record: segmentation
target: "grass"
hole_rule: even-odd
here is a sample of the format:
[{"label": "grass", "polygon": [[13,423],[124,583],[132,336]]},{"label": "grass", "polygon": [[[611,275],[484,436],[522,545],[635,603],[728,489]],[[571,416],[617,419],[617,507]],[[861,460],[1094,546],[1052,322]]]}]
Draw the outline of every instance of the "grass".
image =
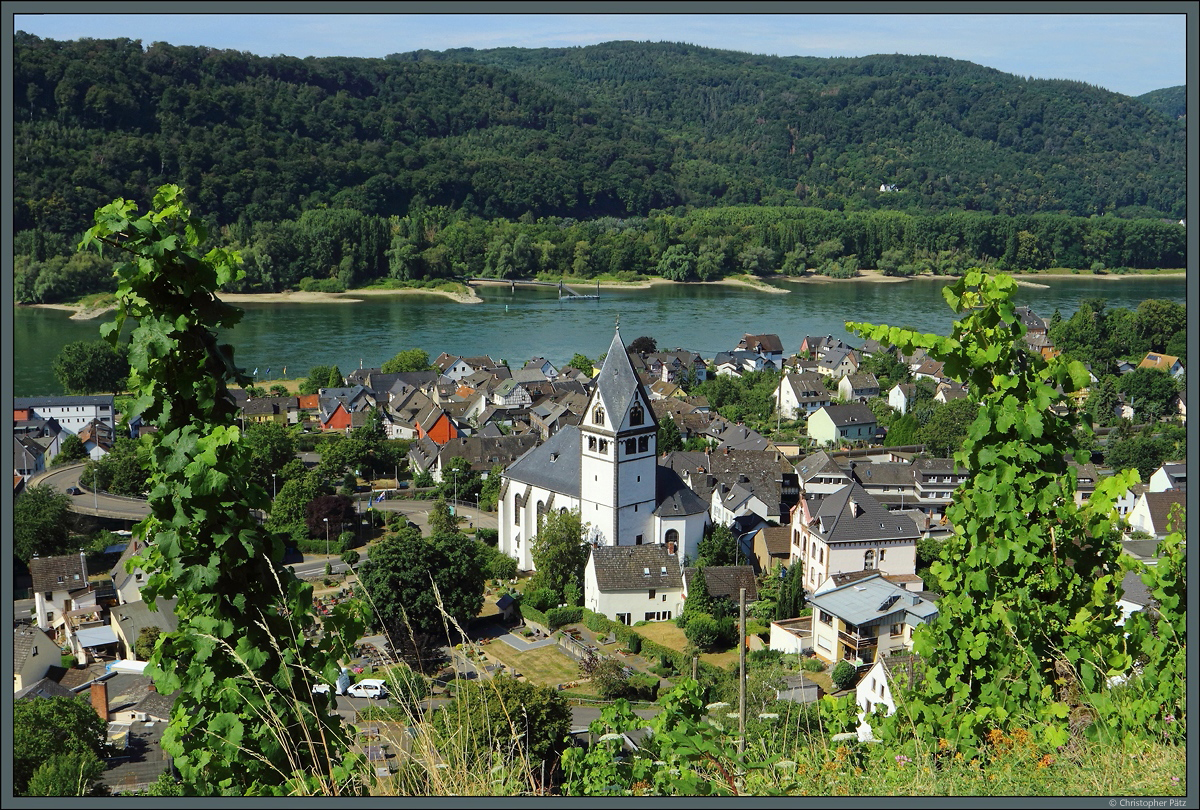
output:
[{"label": "grass", "polygon": [[536,684],[553,687],[560,683],[578,680],[580,677],[577,663],[555,646],[548,646],[526,651],[518,651],[502,641],[496,640],[481,648],[488,656],[502,663],[508,668],[520,672],[522,676]]},{"label": "grass", "polygon": [[[684,631],[678,628],[673,620],[663,622],[654,622],[634,627],[634,631],[646,639],[676,651],[683,652],[688,644]],[[700,657],[702,661],[719,668],[724,669],[738,661],[738,652],[736,647],[726,651],[711,653],[702,653]]]}]

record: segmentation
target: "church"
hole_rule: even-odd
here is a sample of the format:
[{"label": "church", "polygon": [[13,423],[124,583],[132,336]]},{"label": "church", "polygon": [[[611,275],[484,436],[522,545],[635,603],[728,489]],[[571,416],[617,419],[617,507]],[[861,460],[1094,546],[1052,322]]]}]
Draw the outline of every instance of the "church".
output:
[{"label": "church", "polygon": [[499,549],[516,559],[520,570],[533,570],[530,546],[542,516],[552,510],[580,512],[585,542],[595,547],[659,545],[681,562],[686,558],[695,559],[709,517],[707,505],[671,469],[659,466],[656,445],[657,425],[648,394],[633,369],[617,328],[580,425],[565,427],[510,465],[502,479],[499,507]]}]

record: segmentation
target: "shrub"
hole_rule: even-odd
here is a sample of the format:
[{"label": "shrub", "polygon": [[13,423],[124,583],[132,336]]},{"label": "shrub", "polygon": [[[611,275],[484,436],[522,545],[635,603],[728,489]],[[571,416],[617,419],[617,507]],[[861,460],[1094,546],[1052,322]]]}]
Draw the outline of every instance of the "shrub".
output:
[{"label": "shrub", "polygon": [[802,659],[800,666],[802,670],[810,672],[821,672],[825,670],[826,664],[818,658],[814,657],[810,657]]},{"label": "shrub", "polygon": [[559,595],[549,588],[536,588],[525,593],[522,599],[522,606],[528,606],[540,611],[547,611],[558,606],[560,600]]},{"label": "shrub", "polygon": [[685,632],[685,636],[689,642],[704,651],[711,651],[717,648],[721,640],[721,633],[717,622],[713,617],[706,614],[696,614],[689,619]]},{"label": "shrub", "polygon": [[501,553],[493,557],[490,561],[487,568],[487,575],[492,578],[498,580],[508,580],[516,577],[517,573],[517,565],[516,560]]},{"label": "shrub", "polygon": [[596,633],[604,633],[609,631],[609,622],[604,616],[587,610],[584,617],[584,623],[586,627]]},{"label": "shrub", "polygon": [[840,660],[830,674],[831,679],[836,687],[840,690],[846,689],[853,684],[856,678],[857,670],[851,663],[845,660]]},{"label": "shrub", "polygon": [[546,611],[546,615],[550,629],[555,629],[562,626],[578,622],[582,619],[582,608],[575,606],[567,607],[556,607]]},{"label": "shrub", "polygon": [[625,643],[630,653],[637,654],[641,652],[642,648],[642,637],[636,633],[631,632]]},{"label": "shrub", "polygon": [[660,682],[657,676],[645,673],[638,673],[628,678],[626,689],[626,695],[633,699],[652,701],[656,700]]},{"label": "shrub", "polygon": [[498,543],[498,529],[480,528],[476,529],[476,539],[495,547]]}]

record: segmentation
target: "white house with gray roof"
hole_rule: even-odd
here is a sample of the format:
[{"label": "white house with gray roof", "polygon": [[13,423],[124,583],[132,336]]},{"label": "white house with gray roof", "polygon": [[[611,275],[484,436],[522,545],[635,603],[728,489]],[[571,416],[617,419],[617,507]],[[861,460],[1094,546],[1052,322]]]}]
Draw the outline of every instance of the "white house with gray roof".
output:
[{"label": "white house with gray roof", "polygon": [[837,491],[817,499],[803,498],[792,515],[792,561],[803,562],[806,589],[813,591],[832,574],[876,569],[888,574],[915,574],[916,543],[922,534],[910,516],[901,512],[889,511],[857,483],[850,483]]},{"label": "white house with gray roof", "polygon": [[640,621],[664,621],[676,617],[682,609],[684,598],[684,582],[678,557],[661,544],[627,547],[597,547],[592,549],[584,574],[584,604],[590,610],[627,625]]},{"label": "white house with gray roof", "polygon": [[79,396],[15,397],[13,401],[14,412],[23,412],[21,419],[54,419],[62,429],[72,434],[76,434],[94,420],[100,420],[111,429],[115,429],[115,412],[113,395],[85,395]]},{"label": "white house with gray roof", "polygon": [[499,507],[500,550],[516,559],[521,569],[532,570],[530,541],[536,534],[540,516],[552,510],[579,510],[585,529],[585,541],[596,547],[612,546],[669,545],[677,558],[695,554],[708,518],[707,505],[670,470],[658,466],[656,447],[657,425],[647,392],[634,373],[617,330],[579,426],[565,426],[544,443],[521,457],[505,471]]},{"label": "white house with gray roof", "polygon": [[870,663],[895,651],[911,650],[913,629],[937,617],[937,605],[922,594],[911,592],[886,580],[881,573],[872,576],[856,580],[811,596],[813,647],[817,655],[831,662],[846,660]]}]

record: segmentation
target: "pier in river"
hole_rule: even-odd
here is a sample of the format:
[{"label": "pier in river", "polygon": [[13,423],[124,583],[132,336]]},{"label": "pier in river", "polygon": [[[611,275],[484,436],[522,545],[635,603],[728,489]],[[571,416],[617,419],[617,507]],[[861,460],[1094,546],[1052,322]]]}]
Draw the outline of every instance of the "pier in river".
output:
[{"label": "pier in river", "polygon": [[561,282],[552,282],[516,279],[501,279],[482,277],[463,278],[464,283],[470,285],[477,282],[495,284],[508,284],[515,292],[516,286],[537,287],[558,287],[560,300],[589,299],[599,299],[599,287],[597,283],[596,294],[590,294],[580,293]]}]

